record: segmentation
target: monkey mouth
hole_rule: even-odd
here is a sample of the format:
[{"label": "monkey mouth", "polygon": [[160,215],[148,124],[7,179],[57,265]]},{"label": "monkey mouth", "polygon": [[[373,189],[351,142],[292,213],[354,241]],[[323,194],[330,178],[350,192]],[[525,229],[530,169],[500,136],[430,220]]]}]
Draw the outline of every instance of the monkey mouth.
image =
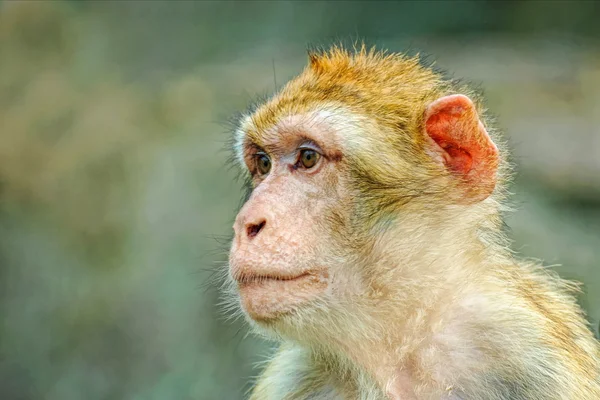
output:
[{"label": "monkey mouth", "polygon": [[234,276],[234,278],[240,288],[247,286],[259,285],[269,283],[274,283],[279,282],[283,283],[288,282],[299,282],[303,280],[309,279],[315,275],[307,271],[297,275],[274,275],[266,274],[239,274],[238,276]]},{"label": "monkey mouth", "polygon": [[328,271],[316,271],[312,270],[296,274],[250,273],[237,273],[232,276],[237,283],[242,306],[246,313],[255,321],[264,323],[275,320],[284,315],[289,315],[302,306],[319,297],[328,287]]}]

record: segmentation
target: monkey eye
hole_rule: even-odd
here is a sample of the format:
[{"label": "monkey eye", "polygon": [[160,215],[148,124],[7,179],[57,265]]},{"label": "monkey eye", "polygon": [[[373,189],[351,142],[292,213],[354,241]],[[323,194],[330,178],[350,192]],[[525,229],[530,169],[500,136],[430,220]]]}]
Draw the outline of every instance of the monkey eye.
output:
[{"label": "monkey eye", "polygon": [[260,175],[264,175],[268,174],[271,168],[271,161],[269,157],[265,154],[263,153],[258,153],[256,156],[256,163],[257,169]]},{"label": "monkey eye", "polygon": [[303,167],[307,169],[314,167],[317,163],[320,157],[320,154],[314,150],[310,149],[303,149],[300,153],[300,161]]}]

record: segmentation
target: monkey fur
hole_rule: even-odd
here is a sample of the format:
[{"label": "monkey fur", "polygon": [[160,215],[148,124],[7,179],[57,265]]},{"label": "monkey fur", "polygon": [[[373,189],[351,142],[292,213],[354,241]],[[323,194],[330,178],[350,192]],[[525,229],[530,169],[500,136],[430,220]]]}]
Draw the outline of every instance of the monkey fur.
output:
[{"label": "monkey fur", "polygon": [[230,297],[257,332],[281,343],[249,395],[251,400],[359,399],[430,400],[600,400],[600,349],[575,298],[579,286],[564,280],[534,262],[516,258],[503,231],[503,216],[511,172],[502,138],[492,127],[481,99],[467,87],[422,64],[418,58],[361,47],[351,50],[335,45],[330,50],[309,53],[309,65],[276,94],[243,117],[235,134],[235,154],[252,189],[235,222],[227,289]]}]

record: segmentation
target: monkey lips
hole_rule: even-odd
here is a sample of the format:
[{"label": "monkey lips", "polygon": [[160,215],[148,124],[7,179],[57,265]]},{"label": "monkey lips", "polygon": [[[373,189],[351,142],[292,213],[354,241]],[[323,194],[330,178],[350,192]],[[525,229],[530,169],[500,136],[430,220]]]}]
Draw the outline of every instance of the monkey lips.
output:
[{"label": "monkey lips", "polygon": [[257,322],[272,320],[294,311],[304,304],[314,299],[327,288],[327,273],[323,271],[308,271],[295,274],[276,272],[267,272],[263,270],[248,268],[238,268],[232,266],[232,277],[237,284],[241,302],[243,308],[250,317]]}]

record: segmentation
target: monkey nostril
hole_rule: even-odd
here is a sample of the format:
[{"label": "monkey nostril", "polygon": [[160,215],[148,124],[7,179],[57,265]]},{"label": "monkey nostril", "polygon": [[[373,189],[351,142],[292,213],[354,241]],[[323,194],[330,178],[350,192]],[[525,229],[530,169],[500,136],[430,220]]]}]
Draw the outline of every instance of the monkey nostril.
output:
[{"label": "monkey nostril", "polygon": [[252,239],[253,238],[258,235],[261,230],[262,230],[266,223],[267,222],[263,219],[260,223],[256,224],[249,224],[246,229],[247,234],[248,238]]}]

